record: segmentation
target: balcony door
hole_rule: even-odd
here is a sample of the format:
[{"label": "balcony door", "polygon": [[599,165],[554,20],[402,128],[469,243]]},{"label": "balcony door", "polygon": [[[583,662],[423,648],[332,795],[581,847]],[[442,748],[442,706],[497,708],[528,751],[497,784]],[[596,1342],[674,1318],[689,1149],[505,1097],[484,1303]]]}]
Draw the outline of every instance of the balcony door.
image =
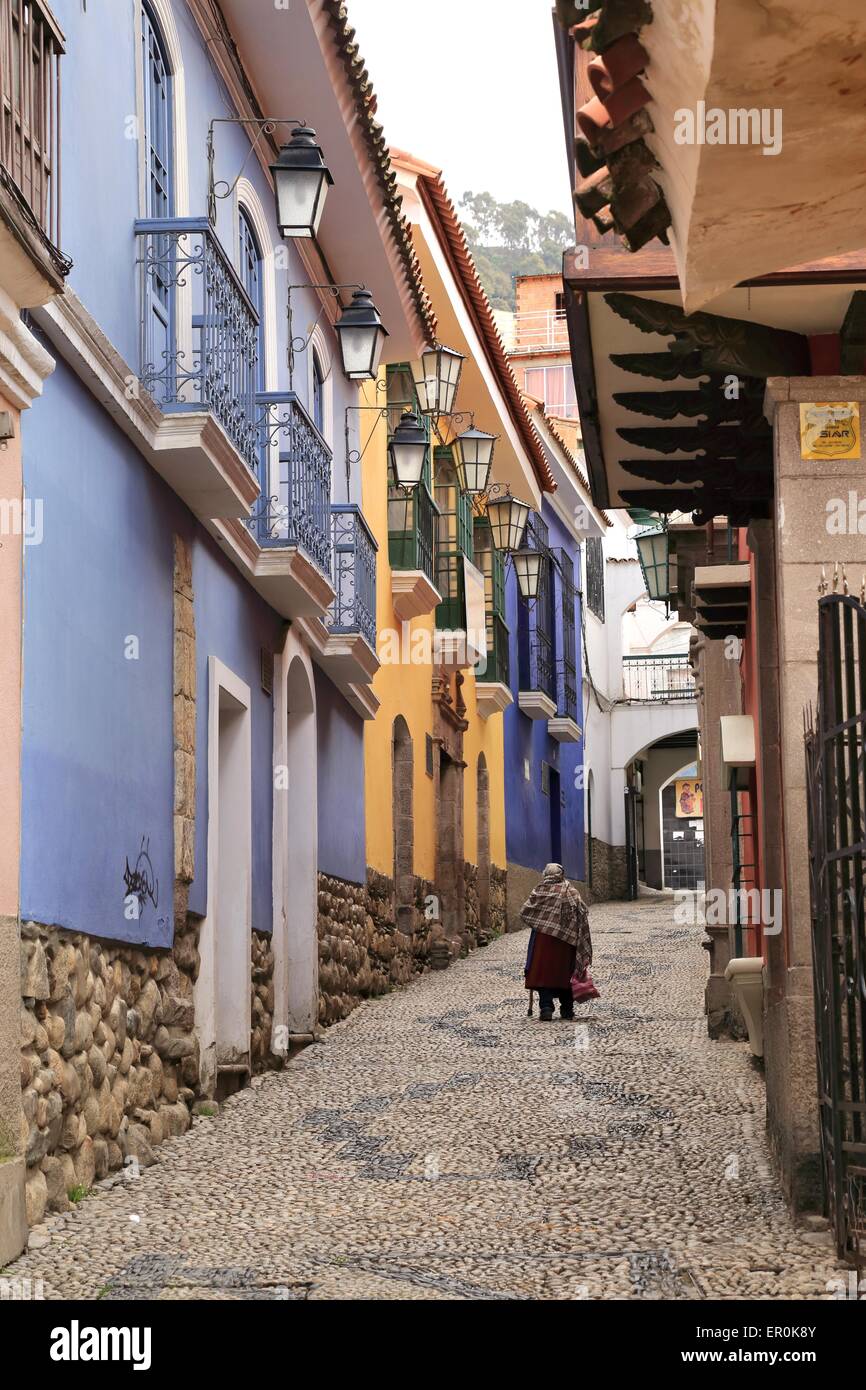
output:
[{"label": "balcony door", "polygon": [[[142,13],[143,115],[142,146],[144,161],[144,215],[148,220],[169,218],[173,211],[173,182],[172,80],[165,45],[148,5],[143,5]],[[173,266],[176,244],[169,236],[153,235],[145,240],[146,271],[144,278],[144,326],[143,362],[148,385],[158,401],[177,398],[170,366],[174,334],[172,322],[175,276]]]}]

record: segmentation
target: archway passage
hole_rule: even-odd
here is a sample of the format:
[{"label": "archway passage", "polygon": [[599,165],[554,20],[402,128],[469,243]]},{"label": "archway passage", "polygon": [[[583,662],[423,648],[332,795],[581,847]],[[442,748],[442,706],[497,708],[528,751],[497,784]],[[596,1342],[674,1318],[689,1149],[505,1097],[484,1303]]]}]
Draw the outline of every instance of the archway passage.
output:
[{"label": "archway passage", "polygon": [[[697,728],[691,728],[660,738],[646,746],[626,769],[627,783],[633,798],[637,800],[640,817],[637,840],[640,852],[636,859],[639,880],[654,889],[693,886],[703,878],[703,813],[695,796],[694,782],[701,780],[697,775]],[[674,807],[677,781],[688,781],[689,787],[684,798]],[[671,794],[663,801],[662,791],[669,786]]]},{"label": "archway passage", "polygon": [[490,818],[489,773],[484,752],[478,757],[477,772],[477,888],[479,919],[479,934],[486,937],[489,933],[490,869],[491,865],[490,852]]},{"label": "archway passage", "polygon": [[394,722],[392,736],[393,873],[395,888],[395,904],[398,924],[411,931],[415,892],[414,869],[414,756],[413,743],[406,720],[399,715]]}]

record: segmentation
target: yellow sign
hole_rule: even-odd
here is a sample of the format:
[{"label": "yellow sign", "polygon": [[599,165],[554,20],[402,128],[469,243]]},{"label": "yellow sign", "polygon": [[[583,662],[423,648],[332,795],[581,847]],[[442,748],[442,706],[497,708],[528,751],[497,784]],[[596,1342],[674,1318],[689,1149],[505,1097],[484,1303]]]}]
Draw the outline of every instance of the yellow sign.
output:
[{"label": "yellow sign", "polygon": [[860,404],[856,402],[800,402],[800,429],[801,457],[806,460],[833,459],[861,459],[860,432]]},{"label": "yellow sign", "polygon": [[677,818],[694,819],[703,818],[703,804],[702,781],[698,780],[676,780],[675,785],[675,813]]}]

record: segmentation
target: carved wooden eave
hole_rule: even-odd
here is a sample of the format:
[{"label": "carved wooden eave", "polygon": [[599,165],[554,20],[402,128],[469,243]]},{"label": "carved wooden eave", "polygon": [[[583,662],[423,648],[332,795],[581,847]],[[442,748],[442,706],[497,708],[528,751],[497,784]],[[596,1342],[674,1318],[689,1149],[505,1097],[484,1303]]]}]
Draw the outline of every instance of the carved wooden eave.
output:
[{"label": "carved wooden eave", "polygon": [[811,367],[808,340],[804,335],[754,322],[705,313],[686,314],[679,306],[621,292],[604,295],[611,309],[643,332],[673,336],[676,344],[671,350],[676,357],[698,351],[704,369],[756,377],[808,375]]}]

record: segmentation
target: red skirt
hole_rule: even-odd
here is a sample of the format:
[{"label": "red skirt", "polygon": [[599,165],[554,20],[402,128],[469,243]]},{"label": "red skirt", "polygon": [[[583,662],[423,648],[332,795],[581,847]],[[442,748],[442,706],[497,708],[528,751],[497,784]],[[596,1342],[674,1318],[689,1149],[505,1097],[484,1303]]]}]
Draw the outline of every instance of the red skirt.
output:
[{"label": "red skirt", "polygon": [[541,932],[535,931],[530,964],[525,977],[525,988],[535,990],[542,988],[559,989],[569,988],[576,961],[576,948],[563,941]]}]

